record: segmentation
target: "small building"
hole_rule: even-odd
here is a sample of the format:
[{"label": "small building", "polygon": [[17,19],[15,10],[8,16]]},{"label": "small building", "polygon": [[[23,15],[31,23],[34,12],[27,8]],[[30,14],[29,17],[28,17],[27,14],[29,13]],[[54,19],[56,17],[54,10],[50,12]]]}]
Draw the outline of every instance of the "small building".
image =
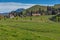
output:
[{"label": "small building", "polygon": [[33,16],[40,16],[42,14],[36,13],[34,14],[31,15]]},{"label": "small building", "polygon": [[14,18],[15,17],[11,12],[9,15],[9,18]]},{"label": "small building", "polygon": [[34,13],[33,11],[32,16],[40,16],[42,14],[37,11],[35,12]]}]

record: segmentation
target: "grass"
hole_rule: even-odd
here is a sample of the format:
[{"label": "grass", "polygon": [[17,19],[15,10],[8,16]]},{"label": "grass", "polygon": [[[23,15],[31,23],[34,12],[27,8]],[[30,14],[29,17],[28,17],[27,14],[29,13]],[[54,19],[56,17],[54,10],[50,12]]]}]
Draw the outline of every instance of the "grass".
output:
[{"label": "grass", "polygon": [[38,16],[36,17],[32,17],[32,20],[30,20],[30,17],[21,18],[19,17],[15,17],[17,18],[2,20],[4,19],[0,20],[0,40],[60,40],[60,23],[51,21],[48,19],[53,16]]}]

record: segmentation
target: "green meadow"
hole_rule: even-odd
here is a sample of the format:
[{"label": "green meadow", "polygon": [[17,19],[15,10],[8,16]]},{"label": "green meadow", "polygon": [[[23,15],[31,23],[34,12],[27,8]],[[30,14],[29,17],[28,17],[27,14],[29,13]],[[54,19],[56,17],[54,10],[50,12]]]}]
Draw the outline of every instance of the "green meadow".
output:
[{"label": "green meadow", "polygon": [[[49,16],[39,16],[33,17],[35,16],[31,17],[27,17],[19,18],[21,17],[16,17],[12,19],[8,19],[10,18],[7,19],[4,19],[0,20],[0,40],[60,40],[60,23],[58,22],[54,22],[48,19],[52,17],[52,15],[47,15]],[[31,18],[32,18],[32,19],[31,20]]]}]

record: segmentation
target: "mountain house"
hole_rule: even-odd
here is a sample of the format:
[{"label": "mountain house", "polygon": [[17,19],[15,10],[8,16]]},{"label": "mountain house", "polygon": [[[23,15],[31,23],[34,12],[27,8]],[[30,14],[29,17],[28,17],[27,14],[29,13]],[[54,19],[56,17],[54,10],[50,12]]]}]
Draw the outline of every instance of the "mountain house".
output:
[{"label": "mountain house", "polygon": [[11,12],[9,15],[9,18],[14,18],[15,17]]},{"label": "mountain house", "polygon": [[40,16],[41,14],[37,11],[38,12],[34,12],[33,11],[32,16]]}]

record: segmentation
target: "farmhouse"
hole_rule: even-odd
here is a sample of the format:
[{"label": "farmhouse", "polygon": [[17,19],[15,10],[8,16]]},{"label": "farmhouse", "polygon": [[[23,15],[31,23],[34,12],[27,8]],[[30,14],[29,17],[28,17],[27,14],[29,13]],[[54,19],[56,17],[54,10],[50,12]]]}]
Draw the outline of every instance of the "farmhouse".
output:
[{"label": "farmhouse", "polygon": [[11,12],[9,15],[9,18],[14,18],[14,16]]},{"label": "farmhouse", "polygon": [[33,11],[32,16],[40,16],[42,14],[37,11],[35,12],[34,13]]},{"label": "farmhouse", "polygon": [[31,15],[33,16],[38,16],[42,15],[38,13],[34,13],[34,14]]}]

